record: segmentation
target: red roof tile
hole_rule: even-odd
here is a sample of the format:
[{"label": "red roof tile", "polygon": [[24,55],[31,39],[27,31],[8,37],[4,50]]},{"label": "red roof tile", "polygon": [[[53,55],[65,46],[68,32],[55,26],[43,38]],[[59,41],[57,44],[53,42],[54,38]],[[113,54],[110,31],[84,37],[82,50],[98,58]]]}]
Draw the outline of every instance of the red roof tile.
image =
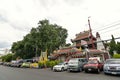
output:
[{"label": "red roof tile", "polygon": [[95,49],[90,49],[89,51],[90,55],[92,52],[93,54],[98,53],[105,53],[105,52]]},{"label": "red roof tile", "polygon": [[90,37],[89,36],[89,31],[85,31],[83,32],[78,33],[80,34],[76,34],[76,39],[75,37],[74,41],[86,38]]},{"label": "red roof tile", "polygon": [[[81,32],[78,34],[76,34],[76,38],[71,41],[74,41],[81,40],[87,38],[91,37],[90,36],[90,31],[89,30],[87,31]],[[94,40],[96,40],[96,38],[92,35]]]}]

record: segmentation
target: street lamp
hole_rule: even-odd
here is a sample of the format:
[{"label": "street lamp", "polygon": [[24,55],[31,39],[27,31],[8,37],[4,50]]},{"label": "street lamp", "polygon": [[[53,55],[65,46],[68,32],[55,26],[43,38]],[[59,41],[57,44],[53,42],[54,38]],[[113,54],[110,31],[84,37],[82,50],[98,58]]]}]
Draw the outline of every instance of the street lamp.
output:
[{"label": "street lamp", "polygon": [[89,59],[89,51],[87,42],[85,40],[81,40],[81,46],[83,47],[86,54],[86,58]]},{"label": "street lamp", "polygon": [[85,48],[86,58],[89,59],[89,57],[90,57],[88,48]]}]

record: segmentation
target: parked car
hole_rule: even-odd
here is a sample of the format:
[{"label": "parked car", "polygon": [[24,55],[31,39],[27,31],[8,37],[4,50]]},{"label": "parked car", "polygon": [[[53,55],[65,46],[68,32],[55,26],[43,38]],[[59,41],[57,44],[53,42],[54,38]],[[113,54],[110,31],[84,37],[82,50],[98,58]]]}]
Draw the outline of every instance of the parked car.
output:
[{"label": "parked car", "polygon": [[21,67],[26,68],[30,68],[30,64],[34,62],[34,60],[32,59],[25,59],[21,66]]},{"label": "parked car", "polygon": [[3,62],[0,62],[0,65],[3,65]]},{"label": "parked car", "polygon": [[4,62],[3,65],[6,66],[10,66],[12,64],[9,62]]},{"label": "parked car", "polygon": [[63,71],[67,70],[67,64],[69,63],[63,62],[65,63],[60,63],[57,65],[53,66],[53,71]]},{"label": "parked car", "polygon": [[82,71],[83,70],[83,66],[87,63],[87,59],[85,58],[73,58],[69,60],[68,63],[68,69],[66,69],[70,72],[71,71]]},{"label": "parked car", "polygon": [[16,60],[12,60],[10,63],[10,67],[15,67],[13,66],[16,62]]},{"label": "parked car", "polygon": [[102,69],[103,71],[103,63],[99,62],[99,60],[95,60],[91,59],[93,60],[88,60],[88,63],[84,65],[84,71],[87,72],[98,72],[99,73]]},{"label": "parked car", "polygon": [[20,66],[23,68],[30,68],[30,62],[25,62]]},{"label": "parked car", "polygon": [[119,74],[120,76],[120,59],[107,59],[105,62],[103,70],[105,74],[112,74],[116,75]]},{"label": "parked car", "polygon": [[24,61],[25,60],[18,60],[16,61],[11,61],[11,62],[10,66],[13,67],[21,67],[21,66]]},{"label": "parked car", "polygon": [[30,68],[39,68],[39,66],[37,62],[33,62],[35,63],[30,63]]}]

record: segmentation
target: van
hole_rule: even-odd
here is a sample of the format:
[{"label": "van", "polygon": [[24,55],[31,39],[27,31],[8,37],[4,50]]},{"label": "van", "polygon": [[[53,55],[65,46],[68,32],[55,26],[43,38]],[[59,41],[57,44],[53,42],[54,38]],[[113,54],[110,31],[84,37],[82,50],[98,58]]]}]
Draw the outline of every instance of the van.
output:
[{"label": "van", "polygon": [[75,71],[82,71],[83,70],[83,66],[87,63],[87,59],[85,58],[73,58],[69,60],[68,63],[68,69],[67,67],[68,72]]}]

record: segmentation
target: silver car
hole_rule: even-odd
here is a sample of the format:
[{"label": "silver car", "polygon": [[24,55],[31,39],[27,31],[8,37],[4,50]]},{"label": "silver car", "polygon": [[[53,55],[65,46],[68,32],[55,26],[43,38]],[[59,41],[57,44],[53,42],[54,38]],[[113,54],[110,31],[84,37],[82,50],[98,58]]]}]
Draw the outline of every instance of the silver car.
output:
[{"label": "silver car", "polygon": [[120,59],[107,59],[105,62],[103,69],[105,74],[114,74],[115,75],[120,74]]}]

